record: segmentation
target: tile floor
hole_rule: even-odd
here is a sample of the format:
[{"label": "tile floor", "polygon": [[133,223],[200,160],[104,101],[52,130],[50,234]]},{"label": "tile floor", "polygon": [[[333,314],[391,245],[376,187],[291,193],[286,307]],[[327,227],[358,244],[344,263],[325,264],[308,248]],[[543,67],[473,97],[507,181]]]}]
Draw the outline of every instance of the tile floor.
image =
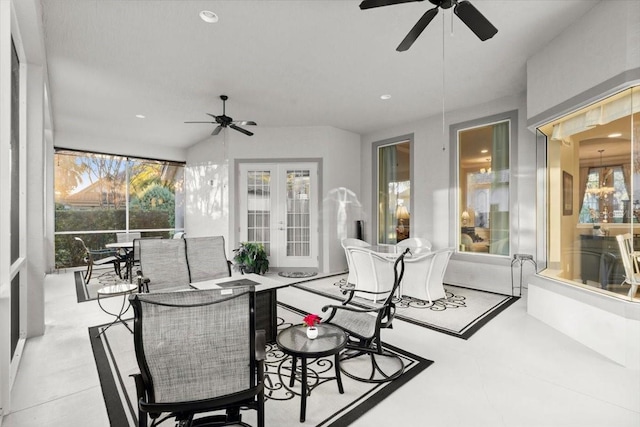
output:
[{"label": "tile floor", "polygon": [[[435,361],[433,365],[361,417],[353,426],[379,426],[488,427],[595,426],[640,427],[640,372],[621,367],[526,314],[526,295],[466,341],[399,321],[395,322],[395,329],[383,331],[385,341]],[[88,327],[110,321],[110,317],[102,312],[95,301],[76,303],[73,273],[47,275],[45,308],[46,334],[27,340],[22,361],[12,392],[12,412],[1,421],[2,427],[48,426],[85,427],[109,425],[87,332]],[[292,288],[278,290],[279,299],[315,313],[328,301],[318,296]],[[290,426],[301,425],[293,415]],[[110,299],[109,304],[118,304],[117,299]]]}]

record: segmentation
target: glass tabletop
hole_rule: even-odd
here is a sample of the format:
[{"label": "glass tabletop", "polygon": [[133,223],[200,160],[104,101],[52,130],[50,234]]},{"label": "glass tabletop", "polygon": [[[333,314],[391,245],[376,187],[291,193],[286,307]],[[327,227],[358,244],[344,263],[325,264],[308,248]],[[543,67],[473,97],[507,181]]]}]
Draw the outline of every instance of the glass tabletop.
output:
[{"label": "glass tabletop", "polygon": [[280,332],[277,336],[276,341],[279,348],[290,355],[297,357],[320,357],[338,353],[347,344],[347,337],[345,332],[338,327],[333,325],[320,323],[316,326],[318,329],[318,337],[314,339],[309,339],[306,334],[307,325],[294,325]]},{"label": "glass tabletop", "polygon": [[103,287],[97,290],[97,293],[103,295],[116,295],[130,293],[137,290],[137,284],[122,283],[120,284],[112,285]]}]

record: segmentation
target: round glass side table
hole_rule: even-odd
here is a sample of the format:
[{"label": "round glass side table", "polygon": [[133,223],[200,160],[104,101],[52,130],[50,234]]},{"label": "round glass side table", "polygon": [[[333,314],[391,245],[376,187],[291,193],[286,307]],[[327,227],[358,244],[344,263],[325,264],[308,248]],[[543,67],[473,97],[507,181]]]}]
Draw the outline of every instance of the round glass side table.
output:
[{"label": "round glass side table", "polygon": [[[98,289],[97,294],[97,300],[100,307],[104,312],[115,317],[115,319],[101,330],[95,338],[99,337],[109,328],[120,321],[132,334],[133,332],[129,325],[121,317],[127,312],[130,307],[127,296],[137,290],[137,284],[122,283],[119,284],[108,286]],[[112,297],[116,297],[118,296],[122,296],[122,303],[118,312],[110,311],[103,306],[101,299]]]}]

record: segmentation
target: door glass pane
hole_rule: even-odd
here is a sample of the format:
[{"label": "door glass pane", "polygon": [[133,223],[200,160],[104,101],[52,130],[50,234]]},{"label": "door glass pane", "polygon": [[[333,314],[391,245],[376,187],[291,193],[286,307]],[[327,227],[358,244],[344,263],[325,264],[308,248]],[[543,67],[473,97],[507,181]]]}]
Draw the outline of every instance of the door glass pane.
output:
[{"label": "door glass pane", "polygon": [[459,169],[460,197],[458,217],[461,225],[460,242],[460,251],[487,253],[498,255],[509,255],[509,147],[510,121],[501,122],[460,131],[458,135],[459,151]]},{"label": "door glass pane", "polygon": [[251,242],[263,243],[267,253],[270,254],[270,233],[271,191],[271,172],[266,170],[264,171],[247,171],[247,240]]},{"label": "door glass pane", "polygon": [[286,244],[287,256],[309,256],[310,252],[310,218],[309,203],[311,195],[310,192],[310,170],[287,170],[286,195],[286,215],[287,221],[286,228],[286,232],[287,239]]},{"label": "door glass pane", "polygon": [[378,153],[378,243],[385,244],[393,244],[410,237],[410,196],[411,192],[410,169],[410,141],[405,141],[400,143],[379,147]]}]

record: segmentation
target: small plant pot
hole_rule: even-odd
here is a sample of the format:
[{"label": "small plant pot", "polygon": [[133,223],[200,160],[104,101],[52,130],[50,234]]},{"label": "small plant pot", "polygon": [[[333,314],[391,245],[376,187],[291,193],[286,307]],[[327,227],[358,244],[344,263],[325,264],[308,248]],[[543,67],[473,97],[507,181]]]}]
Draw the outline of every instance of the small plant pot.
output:
[{"label": "small plant pot", "polygon": [[317,327],[313,326],[312,327],[308,327],[306,331],[306,334],[309,339],[313,339],[317,338],[318,334],[318,330]]}]

